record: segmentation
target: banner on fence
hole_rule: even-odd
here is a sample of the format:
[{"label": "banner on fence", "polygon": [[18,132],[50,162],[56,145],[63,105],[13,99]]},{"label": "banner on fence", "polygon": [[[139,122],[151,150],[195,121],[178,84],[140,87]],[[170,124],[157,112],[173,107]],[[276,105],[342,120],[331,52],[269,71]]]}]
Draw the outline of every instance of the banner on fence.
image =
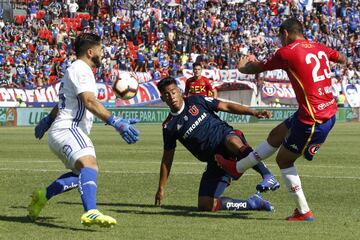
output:
[{"label": "banner on fence", "polygon": [[[0,108],[0,126],[28,126],[35,125],[52,110],[49,108]],[[121,108],[107,108],[111,113],[122,118],[136,118],[140,119],[140,123],[162,123],[167,117],[169,113],[169,108],[139,107],[123,107]],[[266,108],[272,112],[272,117],[269,119],[258,119],[255,117],[247,115],[238,115],[225,112],[217,112],[218,116],[223,120],[231,124],[246,123],[269,122],[282,121],[290,117],[297,109],[295,108]],[[337,113],[337,121],[359,121],[359,108],[340,108]],[[94,123],[103,123],[103,121],[95,117]],[[260,110],[265,108],[256,108]]]}]

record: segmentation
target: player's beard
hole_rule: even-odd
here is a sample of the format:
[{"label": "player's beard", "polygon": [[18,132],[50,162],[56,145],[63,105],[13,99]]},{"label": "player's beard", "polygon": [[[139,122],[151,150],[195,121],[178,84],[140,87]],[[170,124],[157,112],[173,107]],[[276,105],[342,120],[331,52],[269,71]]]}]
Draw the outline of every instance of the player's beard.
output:
[{"label": "player's beard", "polygon": [[95,66],[97,68],[101,66],[101,62],[100,57],[95,55],[95,56],[92,57],[91,60]]}]

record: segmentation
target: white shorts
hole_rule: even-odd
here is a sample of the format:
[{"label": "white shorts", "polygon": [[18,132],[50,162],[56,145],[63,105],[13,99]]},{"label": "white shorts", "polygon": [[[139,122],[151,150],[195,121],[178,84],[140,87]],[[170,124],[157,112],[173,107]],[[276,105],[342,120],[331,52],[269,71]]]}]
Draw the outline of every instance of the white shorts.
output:
[{"label": "white shorts", "polygon": [[76,127],[77,128],[65,129],[50,129],[48,139],[48,144],[51,150],[61,159],[64,164],[66,168],[73,170],[75,172],[79,172],[75,168],[75,162],[80,158],[84,156],[90,155],[96,157],[95,150],[93,144],[90,139],[80,128]]}]

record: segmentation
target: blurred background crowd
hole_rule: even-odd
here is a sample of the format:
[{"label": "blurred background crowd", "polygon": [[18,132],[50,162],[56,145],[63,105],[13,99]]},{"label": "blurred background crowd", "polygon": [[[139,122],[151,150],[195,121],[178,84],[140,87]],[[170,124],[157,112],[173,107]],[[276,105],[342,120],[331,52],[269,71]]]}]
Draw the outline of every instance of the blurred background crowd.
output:
[{"label": "blurred background crowd", "polygon": [[251,0],[247,1],[195,0],[162,1],[152,0],[116,0],[112,1],[80,0],[47,1],[35,0],[16,0],[10,1],[14,9],[22,10],[24,14],[7,19],[3,17],[4,10],[0,9],[0,87],[37,88],[56,83],[63,76],[66,69],[75,58],[73,46],[76,35],[82,32],[93,32],[102,36],[104,53],[102,66],[96,70],[97,81],[112,82],[114,77],[113,70],[149,72],[155,80],[168,75],[175,76],[181,73],[182,69],[191,69],[193,62],[197,61],[202,63],[204,69],[236,69],[237,59],[242,55],[248,55],[251,59],[264,60],[281,45],[277,39],[278,28],[282,21],[290,16],[295,16],[304,22],[304,33],[307,38],[321,42],[345,54],[350,60],[347,66],[332,66],[335,80],[353,83],[360,83],[360,2],[351,0],[310,1],[290,0]]}]

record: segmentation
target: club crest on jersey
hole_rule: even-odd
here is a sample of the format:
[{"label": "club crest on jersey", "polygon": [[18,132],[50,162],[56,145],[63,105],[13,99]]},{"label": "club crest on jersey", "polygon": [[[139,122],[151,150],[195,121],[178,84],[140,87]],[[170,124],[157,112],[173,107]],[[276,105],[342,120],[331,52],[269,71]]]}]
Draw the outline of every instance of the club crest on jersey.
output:
[{"label": "club crest on jersey", "polygon": [[194,116],[198,115],[199,111],[197,107],[195,106],[197,105],[192,105],[189,109],[189,113],[193,116]]},{"label": "club crest on jersey", "polygon": [[319,149],[321,145],[322,144],[312,144],[314,145],[310,145],[308,149],[308,151],[310,154],[310,155],[314,156],[317,152]]}]

